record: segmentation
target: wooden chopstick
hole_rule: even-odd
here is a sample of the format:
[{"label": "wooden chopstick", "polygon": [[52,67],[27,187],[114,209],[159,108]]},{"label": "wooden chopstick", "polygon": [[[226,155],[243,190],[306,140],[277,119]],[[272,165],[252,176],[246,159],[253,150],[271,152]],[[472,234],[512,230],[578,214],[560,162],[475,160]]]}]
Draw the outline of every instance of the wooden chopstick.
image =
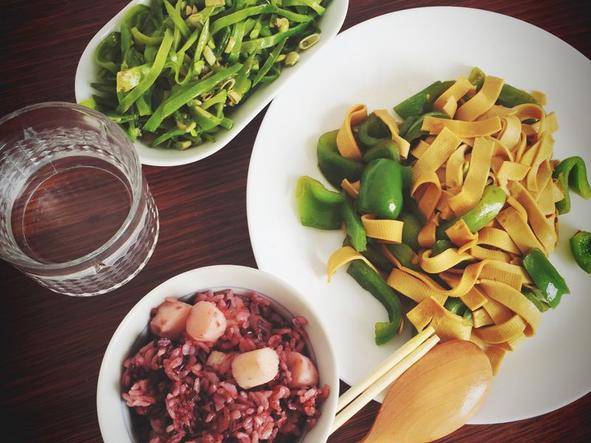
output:
[{"label": "wooden chopstick", "polygon": [[351,387],[339,398],[337,406],[337,413],[344,408],[358,396],[403,359],[413,351],[426,340],[435,333],[434,327],[430,326],[406,342],[390,356],[385,360],[371,373],[363,380],[357,384]]},{"label": "wooden chopstick", "polygon": [[[332,434],[338,429],[377,395],[385,389],[404,373],[404,372],[425,355],[437,344],[440,339],[437,335],[433,335],[405,356],[375,381],[347,406],[336,415],[331,431]],[[366,380],[373,378],[373,375],[367,378]],[[388,360],[394,360],[392,357]],[[382,369],[381,365],[378,369]]]}]

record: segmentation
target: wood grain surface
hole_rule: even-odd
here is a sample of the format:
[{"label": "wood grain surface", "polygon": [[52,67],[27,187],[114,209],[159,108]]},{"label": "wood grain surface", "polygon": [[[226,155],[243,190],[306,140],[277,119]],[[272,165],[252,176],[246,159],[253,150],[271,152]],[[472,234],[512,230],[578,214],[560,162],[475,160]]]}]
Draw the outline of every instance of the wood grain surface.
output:
[{"label": "wood grain surface", "polygon": [[[252,147],[264,110],[222,151],[198,163],[172,168],[145,167],[144,171],[160,212],[160,238],[154,255],[144,270],[126,286],[110,294],[88,299],[67,298],[43,289],[4,262],[0,262],[0,340],[3,350],[0,360],[0,421],[4,423],[1,440],[7,442],[101,442],[95,407],[95,390],[101,359],[111,335],[128,310],[148,291],[170,277],[196,267],[227,263],[256,266],[248,236],[245,201],[247,169]],[[32,103],[54,100],[74,101],[74,69],[85,45],[104,23],[126,4],[126,0],[0,0],[0,116]],[[480,0],[447,2],[420,0],[352,0],[344,28],[381,14],[411,7],[449,4],[487,9],[517,17],[550,31],[590,57],[591,53],[591,7],[588,1],[512,0]],[[572,404],[542,417],[511,423],[486,426],[466,426],[444,440],[458,442],[573,442],[591,441],[591,398],[590,394]],[[368,431],[379,406],[373,402],[331,438],[330,442],[357,442]]]}]

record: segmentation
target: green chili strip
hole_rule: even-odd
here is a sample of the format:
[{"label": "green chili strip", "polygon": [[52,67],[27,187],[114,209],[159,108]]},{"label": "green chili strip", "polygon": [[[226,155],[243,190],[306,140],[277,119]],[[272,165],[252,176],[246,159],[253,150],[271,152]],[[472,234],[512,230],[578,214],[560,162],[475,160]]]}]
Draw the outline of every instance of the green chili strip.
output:
[{"label": "green chili strip", "polygon": [[188,102],[197,96],[212,89],[216,85],[237,73],[242,68],[242,64],[237,64],[231,67],[223,69],[208,78],[180,87],[165,100],[161,103],[154,113],[144,126],[145,130],[152,132],[156,131],[164,119],[173,113]]},{"label": "green chili strip", "polygon": [[309,23],[308,22],[302,23],[293,28],[286,31],[277,33],[270,36],[247,41],[243,43],[242,48],[243,51],[249,52],[253,50],[264,49],[275,46],[276,45],[283,40],[293,35],[300,33],[308,27]]},{"label": "green chili strip", "polygon": [[264,64],[254,77],[252,81],[252,85],[253,87],[257,85],[267,73],[271,68],[274,64],[277,58],[283,49],[287,39],[283,39],[273,50],[269,55],[267,59]]},{"label": "green chili strip", "polygon": [[152,145],[155,146],[159,145],[172,138],[176,136],[182,135],[186,133],[186,131],[181,129],[175,128],[171,130],[164,133],[157,138],[152,142]]},{"label": "green chili strip", "polygon": [[149,89],[159,76],[165,64],[169,52],[172,45],[172,36],[168,30],[165,33],[163,40],[160,46],[154,62],[149,72],[136,87],[121,100],[118,109],[121,112],[126,112],[140,96],[141,96]]},{"label": "green chili strip", "polygon": [[351,244],[357,251],[362,252],[366,250],[367,244],[367,238],[365,230],[359,215],[356,213],[352,203],[348,198],[344,196],[345,200],[342,206],[342,216],[345,224],[346,232],[350,240]]},{"label": "green chili strip", "polygon": [[158,45],[162,41],[163,37],[156,37],[148,36],[143,33],[136,27],[131,29],[131,33],[133,37],[135,42],[139,45]]},{"label": "green chili strip", "polygon": [[387,284],[381,276],[362,260],[354,260],[349,266],[347,271],[357,282],[362,288],[370,292],[385,308],[388,314],[389,322],[377,322],[375,325],[375,342],[379,345],[386,343],[395,336],[400,328],[402,320],[402,310],[399,298],[395,291]]},{"label": "green chili strip", "polygon": [[195,49],[194,60],[199,60],[201,57],[210,35],[209,30],[210,21],[208,17],[201,30],[199,38]]},{"label": "green chili strip", "polygon": [[228,63],[234,63],[238,60],[240,53],[245,33],[245,22],[240,22],[235,25],[231,38],[233,38],[234,44],[228,57]]},{"label": "green chili strip", "polygon": [[211,28],[211,33],[214,34],[224,28],[243,21],[249,17],[262,14],[275,14],[283,16],[294,22],[309,22],[312,18],[307,15],[298,14],[278,7],[274,5],[260,5],[243,9],[227,15],[214,21]]},{"label": "green chili strip", "polygon": [[560,187],[564,195],[563,199],[556,203],[559,214],[564,214],[569,212],[571,207],[569,188],[585,199],[591,198],[591,187],[588,181],[586,168],[584,160],[578,156],[574,156],[562,160],[555,169],[553,175],[558,181]]},{"label": "green chili strip", "polygon": [[118,72],[119,68],[117,63],[121,56],[120,51],[120,33],[113,32],[102,40],[97,48],[95,58],[96,63],[103,68],[114,74]]},{"label": "green chili strip", "polygon": [[[163,0],[163,2],[167,12],[168,13],[176,28],[179,30],[183,37],[187,38],[189,36],[190,32],[189,28],[181,16],[180,12],[174,7],[166,0]],[[177,0],[177,5],[180,5],[180,0]]]},{"label": "green chili strip", "polygon": [[320,5],[320,3],[315,0],[283,0],[282,3],[283,6],[306,6],[314,10],[318,15],[322,15],[325,11],[324,7]]}]

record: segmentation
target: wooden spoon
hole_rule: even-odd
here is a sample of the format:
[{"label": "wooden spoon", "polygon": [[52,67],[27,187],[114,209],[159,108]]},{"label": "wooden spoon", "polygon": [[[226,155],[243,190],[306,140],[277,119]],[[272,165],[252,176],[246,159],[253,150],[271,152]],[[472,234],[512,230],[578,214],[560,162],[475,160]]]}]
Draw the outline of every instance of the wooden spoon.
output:
[{"label": "wooden spoon", "polygon": [[453,340],[436,346],[420,360],[411,367],[397,380],[391,385],[372,428],[363,443],[419,443],[430,442],[453,432],[462,426],[478,410],[486,395],[492,378],[492,370],[488,357],[473,342]]}]

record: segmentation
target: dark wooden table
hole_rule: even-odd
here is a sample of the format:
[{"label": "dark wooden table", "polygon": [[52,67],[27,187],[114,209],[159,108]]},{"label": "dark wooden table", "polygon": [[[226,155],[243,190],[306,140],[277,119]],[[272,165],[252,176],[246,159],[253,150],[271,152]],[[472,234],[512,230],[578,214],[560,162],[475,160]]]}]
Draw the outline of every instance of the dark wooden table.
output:
[{"label": "dark wooden table", "polygon": [[[159,209],[161,228],[159,242],[154,255],[144,270],[126,286],[108,295],[87,299],[70,298],[49,292],[4,263],[0,263],[0,342],[3,348],[0,360],[0,419],[3,423],[0,440],[7,442],[84,442],[101,440],[95,409],[95,389],[102,355],[115,328],[132,306],[149,290],[174,275],[196,267],[227,263],[256,266],[248,236],[245,201],[247,169],[253,143],[264,111],[226,148],[201,162],[174,168],[145,167],[144,171]],[[91,37],[106,21],[126,4],[126,0],[0,0],[0,116],[32,103],[54,100],[74,101],[74,73],[80,54]],[[450,4],[488,9],[523,19],[556,34],[587,56],[591,57],[591,8],[588,1],[511,0],[481,0],[446,2],[422,0],[352,0],[344,29],[378,15],[410,7]],[[568,406],[545,416],[519,422],[486,426],[465,426],[444,441],[530,442],[591,441],[591,394]],[[375,403],[368,406],[337,433],[330,442],[356,442],[366,433],[378,409]]]}]

